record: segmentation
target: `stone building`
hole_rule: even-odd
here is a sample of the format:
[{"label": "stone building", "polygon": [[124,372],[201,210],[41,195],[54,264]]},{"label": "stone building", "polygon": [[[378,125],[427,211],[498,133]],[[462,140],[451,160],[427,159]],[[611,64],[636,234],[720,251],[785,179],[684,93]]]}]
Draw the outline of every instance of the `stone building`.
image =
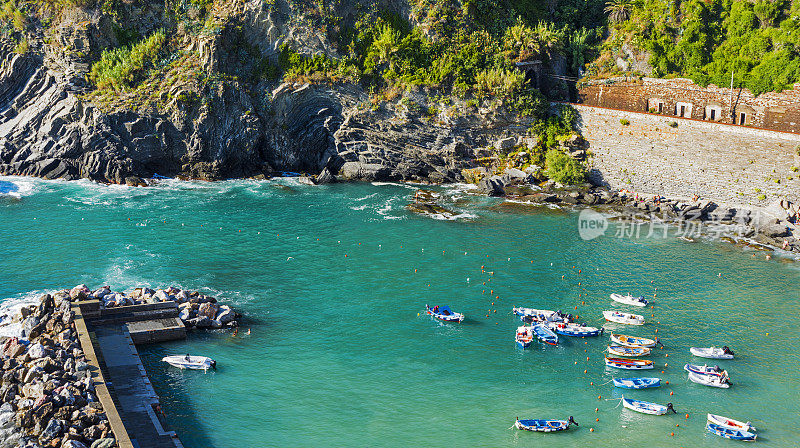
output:
[{"label": "stone building", "polygon": [[644,112],[700,120],[740,125],[786,132],[800,133],[800,84],[796,84],[793,89],[780,92],[770,92],[755,96],[745,89],[737,89],[721,88],[713,85],[703,88],[688,79],[620,78],[593,80],[578,89],[578,102],[587,105],[639,112]]}]

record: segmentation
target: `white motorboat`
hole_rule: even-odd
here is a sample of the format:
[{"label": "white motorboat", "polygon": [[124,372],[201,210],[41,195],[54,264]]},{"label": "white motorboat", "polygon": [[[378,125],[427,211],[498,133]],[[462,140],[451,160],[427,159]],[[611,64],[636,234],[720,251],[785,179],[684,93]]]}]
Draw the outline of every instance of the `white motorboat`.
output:
[{"label": "white motorboat", "polygon": [[641,296],[637,297],[634,297],[629,294],[625,295],[615,294],[610,294],[611,299],[617,302],[630,305],[641,307],[645,307],[649,302]]},{"label": "white motorboat", "polygon": [[734,355],[733,351],[728,348],[726,345],[721,348],[712,346],[707,348],[693,347],[690,348],[690,352],[694,355],[700,357],[714,359],[733,359]]},{"label": "white motorboat", "polygon": [[712,387],[723,388],[729,388],[730,386],[727,375],[717,376],[719,375],[703,375],[695,373],[690,371],[688,374],[688,379],[693,382],[699,384]]},{"label": "white motorboat", "polygon": [[162,358],[162,361],[181,369],[194,369],[207,371],[210,368],[216,368],[216,361],[208,357],[200,356],[193,356],[186,354],[188,355],[175,355]]},{"label": "white motorboat", "polygon": [[634,325],[644,325],[645,321],[643,316],[634,314],[627,313],[616,311],[603,311],[603,314],[606,320],[609,321],[623,324]]}]

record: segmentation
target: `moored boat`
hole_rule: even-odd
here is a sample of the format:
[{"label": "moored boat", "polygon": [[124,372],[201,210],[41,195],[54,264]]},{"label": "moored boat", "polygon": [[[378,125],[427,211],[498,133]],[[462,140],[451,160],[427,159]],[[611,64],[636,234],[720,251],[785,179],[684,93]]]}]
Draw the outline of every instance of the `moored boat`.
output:
[{"label": "moored boat", "polygon": [[551,345],[557,345],[558,341],[557,335],[550,330],[543,324],[539,323],[532,326],[531,329],[537,338],[541,341]]},{"label": "moored boat", "polygon": [[718,425],[735,429],[739,429],[748,431],[752,432],[757,430],[755,429],[750,422],[744,422],[740,421],[714,414],[708,413],[707,416],[707,421]]},{"label": "moored boat", "polygon": [[678,413],[673,409],[672,403],[668,403],[666,406],[655,403],[648,402],[637,400],[629,399],[622,397],[622,402],[624,407],[641,413],[653,415],[664,415],[670,410],[674,413]]},{"label": "moored boat", "polygon": [[514,307],[513,312],[524,322],[530,323],[539,322],[562,322],[567,323],[572,321],[573,317],[571,314],[566,314],[559,311],[546,310],[520,307]]},{"label": "moored boat", "polygon": [[651,348],[658,344],[658,339],[651,339],[611,333],[610,337],[611,341],[621,345],[632,347],[644,347]]},{"label": "moored boat", "polygon": [[594,327],[586,326],[582,324],[557,322],[549,322],[548,327],[557,334],[574,337],[591,337],[598,336],[603,333],[603,329]]},{"label": "moored boat", "polygon": [[637,297],[634,297],[629,294],[624,296],[619,294],[611,294],[610,296],[612,300],[621,303],[635,306],[644,307],[648,304],[648,301],[641,296]]},{"label": "moored boat", "polygon": [[629,389],[638,389],[653,388],[661,386],[660,378],[646,377],[641,378],[613,378],[613,383],[615,387]]},{"label": "moored boat", "polygon": [[693,382],[699,384],[711,387],[724,388],[729,388],[730,384],[727,375],[718,376],[716,375],[704,375],[689,371],[688,374],[688,379]]},{"label": "moored boat", "polygon": [[162,358],[162,361],[181,369],[189,369],[206,370],[216,367],[216,361],[208,357],[200,356],[193,356],[188,354],[186,355],[173,355]]},{"label": "moored boat", "polygon": [[603,311],[603,315],[607,321],[624,324],[631,325],[644,325],[645,321],[643,316],[634,314],[621,312],[617,311]]},{"label": "moored boat", "polygon": [[722,369],[718,366],[698,365],[689,364],[685,364],[684,369],[689,372],[704,375],[723,376],[723,375],[727,376],[727,371]]},{"label": "moored boat", "polygon": [[426,304],[426,313],[431,316],[442,321],[449,322],[462,322],[464,318],[464,314],[453,312],[448,305],[443,305],[441,306],[437,305],[432,308]]},{"label": "moored boat", "polygon": [[605,357],[606,366],[620,369],[631,370],[638,370],[653,369],[653,362],[648,360],[630,359],[617,358]]},{"label": "moored boat", "polygon": [[642,347],[633,347],[618,345],[610,345],[607,349],[610,354],[617,356],[633,357],[642,356],[648,356],[651,352],[650,348]]},{"label": "moored boat", "polygon": [[706,427],[709,432],[724,438],[742,441],[755,441],[757,437],[755,433],[741,429],[737,429],[719,425],[711,422],[707,422]]},{"label": "moored boat", "polygon": [[541,432],[553,432],[566,430],[573,424],[579,426],[577,422],[576,423],[571,415],[568,420],[558,420],[536,419],[527,419],[521,420],[517,417],[514,427],[521,430]]},{"label": "moored boat", "polygon": [[518,346],[522,348],[528,347],[531,343],[533,339],[533,333],[530,327],[525,326],[521,326],[516,329],[515,341]]},{"label": "moored boat", "polygon": [[733,359],[734,355],[733,351],[728,347],[724,346],[721,348],[712,346],[712,347],[703,348],[697,347],[691,347],[690,352],[695,356],[706,358],[715,359]]}]

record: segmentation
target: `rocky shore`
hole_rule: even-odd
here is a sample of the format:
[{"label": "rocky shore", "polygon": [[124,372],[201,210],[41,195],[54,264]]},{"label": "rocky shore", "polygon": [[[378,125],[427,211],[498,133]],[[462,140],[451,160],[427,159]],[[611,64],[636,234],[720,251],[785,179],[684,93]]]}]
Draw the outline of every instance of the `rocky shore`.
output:
[{"label": "rocky shore", "polygon": [[691,226],[694,236],[712,233],[736,244],[757,246],[762,244],[766,248],[774,248],[800,254],[800,223],[797,219],[799,210],[798,205],[786,200],[778,201],[766,208],[759,208],[721,204],[702,198],[666,198],[657,194],[648,194],[588,184],[577,186],[565,186],[543,178],[538,167],[530,167],[524,171],[514,168],[505,170],[504,174],[485,177],[478,182],[479,192],[525,203],[573,206],[587,206],[615,213],[641,222],[656,220],[681,227]]},{"label": "rocky shore", "polygon": [[19,336],[4,339],[0,353],[2,360],[2,384],[0,388],[0,447],[15,447],[108,448],[116,446],[115,439],[101,404],[97,398],[87,362],[77,336],[69,291],[65,290],[54,294],[45,294],[39,300],[39,304],[21,308],[17,314],[6,319],[3,325],[19,324]]},{"label": "rocky shore", "polygon": [[202,294],[197,291],[184,290],[173,287],[162,289],[153,289],[146,287],[135,288],[131,293],[114,292],[108,285],[92,291],[85,285],[78,285],[68,292],[74,300],[98,299],[104,308],[112,308],[131,305],[165,302],[176,302],[180,311],[179,317],[188,328],[214,328],[237,327],[241,314],[233,310],[230,306],[219,304],[216,298]]}]

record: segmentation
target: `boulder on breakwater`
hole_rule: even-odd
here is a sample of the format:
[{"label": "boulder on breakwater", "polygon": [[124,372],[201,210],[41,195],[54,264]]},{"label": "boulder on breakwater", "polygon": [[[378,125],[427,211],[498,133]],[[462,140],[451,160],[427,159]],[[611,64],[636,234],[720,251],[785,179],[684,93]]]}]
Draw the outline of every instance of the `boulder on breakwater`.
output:
[{"label": "boulder on breakwater", "polygon": [[163,289],[153,289],[146,287],[139,287],[128,293],[115,292],[107,285],[92,291],[85,285],[78,285],[70,290],[61,292],[66,293],[74,300],[98,300],[103,308],[108,308],[164,302],[176,302],[179,309],[179,317],[188,328],[212,328],[237,327],[241,314],[237,312],[227,305],[218,304],[216,297],[204,295],[199,292],[170,287]]},{"label": "boulder on breakwater", "polygon": [[44,447],[81,448],[113,447],[117,445],[102,405],[98,400],[85,356],[79,342],[70,303],[71,299],[70,290],[52,294],[45,294],[38,299],[40,303],[21,308],[15,315],[7,316],[1,326],[20,323],[17,335],[0,339],[0,371],[2,375],[0,386],[0,446],[29,448]]}]

